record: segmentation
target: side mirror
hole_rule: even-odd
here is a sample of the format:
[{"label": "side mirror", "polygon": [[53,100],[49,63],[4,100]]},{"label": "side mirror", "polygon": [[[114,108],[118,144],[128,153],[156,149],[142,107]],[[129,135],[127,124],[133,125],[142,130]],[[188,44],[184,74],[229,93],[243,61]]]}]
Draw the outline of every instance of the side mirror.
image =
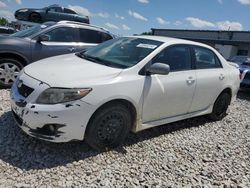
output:
[{"label": "side mirror", "polygon": [[42,41],[46,42],[44,41],[49,41],[50,37],[47,35],[43,34],[39,36],[37,42],[44,42]]},{"label": "side mirror", "polygon": [[146,69],[146,73],[149,74],[154,74],[165,75],[169,74],[170,70],[170,69],[169,65],[161,63],[155,63],[153,64],[149,67]]}]

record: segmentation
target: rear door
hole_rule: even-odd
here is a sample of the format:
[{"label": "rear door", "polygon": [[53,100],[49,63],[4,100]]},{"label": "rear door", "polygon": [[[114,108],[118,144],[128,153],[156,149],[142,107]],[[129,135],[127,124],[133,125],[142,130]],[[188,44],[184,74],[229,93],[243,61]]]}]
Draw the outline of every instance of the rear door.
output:
[{"label": "rear door", "polygon": [[47,9],[46,12],[46,21],[58,21],[62,20],[61,16],[62,10],[62,8],[60,7],[51,7]]},{"label": "rear door", "polygon": [[197,46],[193,46],[193,58],[195,62],[196,74],[197,81],[195,94],[194,98],[190,112],[194,112],[204,110],[214,103],[215,100],[220,93],[222,91],[227,79],[224,70],[220,61],[216,54],[211,50],[207,48]]},{"label": "rear door", "polygon": [[77,46],[76,50],[78,51],[82,51],[81,50],[93,47],[105,41],[112,39],[112,36],[106,33],[96,30],[89,29],[85,28],[79,28],[79,37]]},{"label": "rear door", "polygon": [[49,37],[49,41],[36,42],[36,40],[33,40],[32,43],[33,47],[30,49],[34,50],[32,52],[32,57],[33,61],[34,61],[48,57],[65,54],[72,53],[76,52],[77,46],[77,29],[73,27],[59,27],[42,34],[48,35],[47,36]]}]

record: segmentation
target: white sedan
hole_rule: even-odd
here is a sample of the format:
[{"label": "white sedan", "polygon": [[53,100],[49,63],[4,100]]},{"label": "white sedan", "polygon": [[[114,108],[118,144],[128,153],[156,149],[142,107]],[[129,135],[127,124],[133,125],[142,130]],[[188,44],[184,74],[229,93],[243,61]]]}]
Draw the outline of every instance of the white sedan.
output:
[{"label": "white sedan", "polygon": [[58,56],[38,61],[25,67],[13,85],[11,92],[11,105],[15,119],[23,131],[34,137],[53,142],[67,142],[73,140],[86,140],[89,145],[98,150],[104,150],[115,147],[123,142],[129,131],[136,132],[160,125],[202,115],[207,115],[214,120],[221,120],[226,114],[229,104],[236,95],[240,85],[239,70],[230,64],[214,49],[204,44],[178,39],[153,36],[134,36],[113,39],[84,52],[74,54]]}]

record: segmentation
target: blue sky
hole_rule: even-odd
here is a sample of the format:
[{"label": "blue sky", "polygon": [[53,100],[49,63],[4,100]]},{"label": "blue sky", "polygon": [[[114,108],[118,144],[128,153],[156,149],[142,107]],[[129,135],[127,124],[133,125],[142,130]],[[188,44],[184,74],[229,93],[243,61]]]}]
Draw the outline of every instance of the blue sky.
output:
[{"label": "blue sky", "polygon": [[125,35],[141,33],[145,31],[150,31],[151,28],[186,29],[232,30],[250,30],[250,0],[38,0],[0,0],[0,17],[6,17],[12,21],[14,11],[20,8],[41,8],[53,4],[59,4],[65,7],[69,7],[77,10],[84,14],[89,15],[91,23],[106,28],[116,34]]}]

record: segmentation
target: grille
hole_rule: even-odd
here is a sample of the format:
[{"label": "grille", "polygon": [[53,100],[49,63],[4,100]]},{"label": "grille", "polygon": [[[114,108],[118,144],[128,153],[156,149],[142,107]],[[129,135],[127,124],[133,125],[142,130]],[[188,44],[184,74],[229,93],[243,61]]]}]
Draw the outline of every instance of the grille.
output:
[{"label": "grille", "polygon": [[17,86],[19,94],[26,98],[27,97],[34,91],[34,89],[29,87],[24,84],[19,84],[21,85],[18,84]]}]

